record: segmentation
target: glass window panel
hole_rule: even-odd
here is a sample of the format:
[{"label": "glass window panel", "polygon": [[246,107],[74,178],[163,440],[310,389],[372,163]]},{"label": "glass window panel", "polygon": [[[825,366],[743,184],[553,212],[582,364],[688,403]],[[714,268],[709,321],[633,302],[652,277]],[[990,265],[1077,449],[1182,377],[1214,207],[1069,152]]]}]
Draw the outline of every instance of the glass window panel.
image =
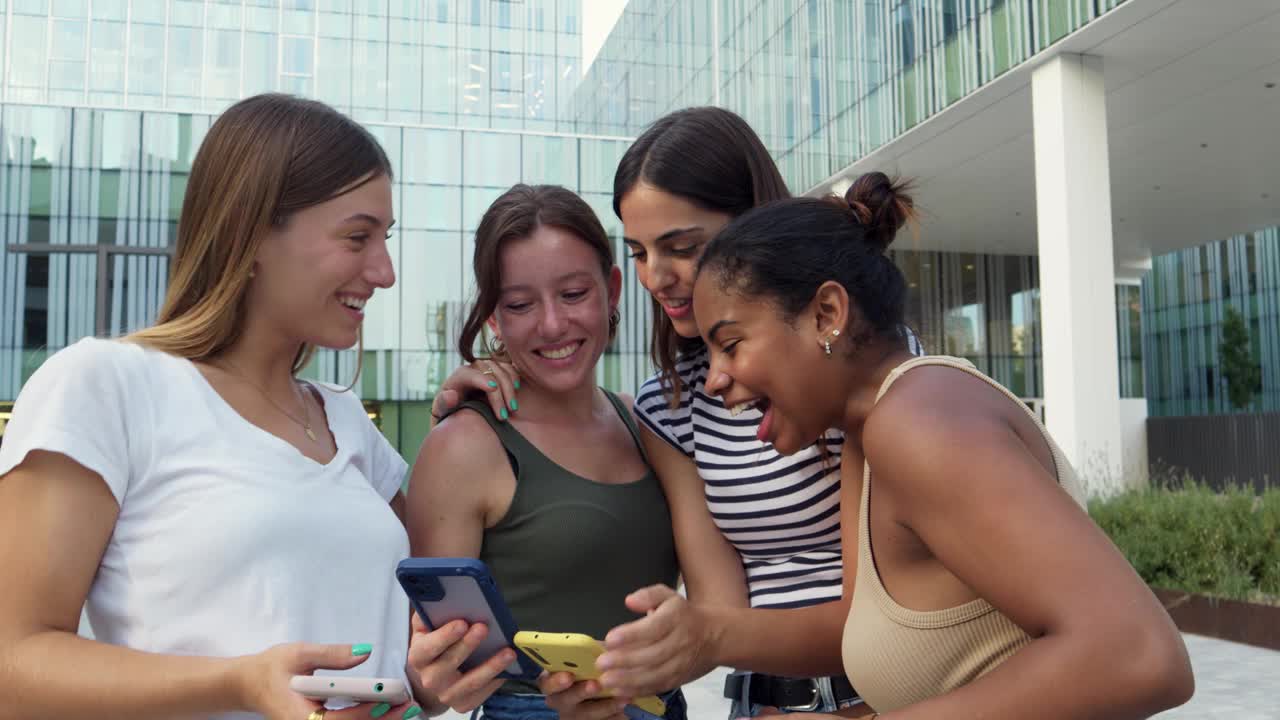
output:
[{"label": "glass window panel", "polygon": [[241,7],[237,2],[235,5],[215,4],[210,5],[207,10],[208,26],[216,29],[237,30],[241,28]]},{"label": "glass window panel", "polygon": [[[463,211],[464,235],[469,236],[473,234],[484,214],[492,203],[506,190],[508,186],[487,188],[463,187]],[[471,241],[468,240],[469,247],[467,251],[469,259]]]},{"label": "glass window panel", "polygon": [[407,183],[461,184],[462,174],[461,133],[457,131],[405,128],[404,133],[404,151],[403,166],[399,170],[399,174]]},{"label": "glass window panel", "polygon": [[45,16],[47,15],[49,8],[48,0],[12,0],[15,13]]},{"label": "glass window panel", "polygon": [[518,176],[518,168],[515,164],[520,155],[520,136],[513,134],[472,132],[464,135],[463,167],[464,175],[464,185],[497,187],[505,188],[511,185]]},{"label": "glass window panel", "polygon": [[43,87],[45,83],[45,77],[47,65],[45,44],[47,23],[47,18],[17,15],[12,18],[13,25],[12,42],[8,83],[14,86]]},{"label": "glass window panel", "polygon": [[88,16],[88,4],[87,0],[53,0],[51,7],[51,14],[57,17],[62,17],[82,19]]},{"label": "glass window panel", "polygon": [[79,20],[53,20],[52,25],[52,44],[49,50],[49,58],[56,60],[84,60],[84,42],[86,38],[84,34],[84,23]]},{"label": "glass window panel", "polygon": [[276,62],[276,36],[268,33],[246,32],[243,39],[244,47],[243,70],[243,93],[247,96],[275,90],[277,81]]},{"label": "glass window panel", "polygon": [[390,50],[390,65],[388,69],[389,82],[388,95],[390,108],[405,111],[419,111],[422,106],[422,77],[428,73],[424,72],[422,47],[417,45],[391,45]]},{"label": "glass window panel", "polygon": [[350,61],[353,43],[348,39],[328,38],[322,37],[318,41],[317,64],[315,82],[316,98],[341,108],[350,107],[352,100],[352,70]]},{"label": "glass window panel", "polygon": [[[372,73],[360,72],[353,76],[353,106],[382,110],[387,107],[385,78],[379,77]],[[356,68],[387,67],[387,44],[383,42],[372,42],[357,40],[354,44],[353,62]]]},{"label": "glass window panel", "polygon": [[143,95],[160,96],[163,91],[163,81],[165,34],[163,26],[143,25],[134,23],[131,30],[131,46],[129,50],[129,65],[128,92],[132,95]]},{"label": "glass window panel", "polygon": [[281,58],[282,62],[281,71],[286,74],[303,75],[310,75],[312,71],[313,44],[311,38],[307,37],[283,36]]},{"label": "glass window panel", "polygon": [[240,64],[240,33],[232,30],[223,30],[209,29],[207,33],[208,41],[205,57],[204,95],[213,98],[236,98],[239,94]]},{"label": "glass window panel", "polygon": [[204,23],[204,3],[200,0],[175,0],[170,4],[169,22],[171,26],[202,27]]},{"label": "glass window panel", "polygon": [[462,197],[460,188],[456,186],[406,184],[403,188],[404,194],[400,216],[405,228],[412,229],[457,230],[461,228]]},{"label": "glass window panel", "polygon": [[132,0],[132,11],[131,18],[134,23],[161,24],[165,23],[165,5],[164,0]]},{"label": "glass window panel", "polygon": [[314,14],[310,9],[302,10],[304,9],[290,10],[286,9],[283,14],[283,20],[282,31],[286,33],[290,33],[302,35],[311,35],[313,31]]},{"label": "glass window panel", "polygon": [[127,19],[128,5],[128,0],[95,0],[92,4],[92,14],[95,19],[101,19],[123,21]]},{"label": "glass window panel", "polygon": [[51,89],[58,90],[82,90],[84,86],[85,72],[85,66],[84,62],[52,61],[49,68],[49,84]]},{"label": "glass window panel", "polygon": [[278,24],[278,9],[274,7],[256,7],[251,1],[245,11],[245,27],[260,32],[277,32]]},{"label": "glass window panel", "polygon": [[416,281],[402,283],[403,324],[401,334],[405,349],[432,349],[446,352],[451,351],[461,319],[463,295],[462,280],[465,266],[461,233],[454,231],[421,231],[407,230],[402,234],[401,257],[403,268],[411,268]]},{"label": "glass window panel", "polygon": [[200,95],[202,44],[202,33],[199,29],[184,27],[171,27],[169,31],[169,40],[167,92],[172,95],[195,97]]},{"label": "glass window panel", "polygon": [[424,110],[427,114],[423,119],[428,122],[451,123],[456,112],[459,95],[458,90],[453,80],[457,75],[455,66],[456,54],[452,48],[429,46],[424,48],[424,68],[431,68],[423,73],[423,90]]},{"label": "glass window panel", "polygon": [[91,28],[90,69],[90,90],[120,92],[124,90],[125,64],[125,40],[126,28],[123,22],[94,21]]},{"label": "glass window panel", "polygon": [[561,185],[573,189],[578,187],[577,168],[578,164],[577,149],[577,140],[573,138],[547,137],[528,135],[523,138],[523,163],[520,181],[532,184],[540,183]]}]

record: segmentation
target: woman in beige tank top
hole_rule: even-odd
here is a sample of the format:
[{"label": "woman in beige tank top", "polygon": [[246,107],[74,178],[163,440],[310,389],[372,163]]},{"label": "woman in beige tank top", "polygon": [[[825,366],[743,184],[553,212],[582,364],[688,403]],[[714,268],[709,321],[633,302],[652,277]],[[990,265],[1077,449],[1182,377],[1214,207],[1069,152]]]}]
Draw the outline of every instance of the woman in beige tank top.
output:
[{"label": "woman in beige tank top", "polygon": [[[846,672],[873,710],[885,718],[1143,718],[1188,700],[1194,684],[1182,640],[1161,605],[1084,511],[1075,475],[1045,430],[1016,398],[963,360],[938,357],[913,359],[896,340],[906,294],[905,279],[884,252],[912,212],[911,200],[882,173],[859,177],[844,199],[794,199],[755,209],[730,224],[705,251],[693,299],[712,356],[707,388],[731,407],[749,403],[765,410],[758,433],[784,454],[812,445],[829,426],[845,428],[843,502],[862,510],[844,529],[846,545],[858,544],[856,577],[841,649]],[[755,638],[763,649],[771,642],[767,634]]]}]

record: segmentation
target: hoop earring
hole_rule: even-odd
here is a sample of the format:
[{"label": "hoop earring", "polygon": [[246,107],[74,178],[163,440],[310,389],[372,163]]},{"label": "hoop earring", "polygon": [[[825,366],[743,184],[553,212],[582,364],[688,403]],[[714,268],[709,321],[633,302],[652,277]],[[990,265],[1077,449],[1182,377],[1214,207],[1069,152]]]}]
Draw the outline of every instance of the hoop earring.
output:
[{"label": "hoop earring", "polygon": [[618,308],[614,307],[608,319],[608,325],[609,333],[611,338],[615,335],[620,323],[620,312]]}]

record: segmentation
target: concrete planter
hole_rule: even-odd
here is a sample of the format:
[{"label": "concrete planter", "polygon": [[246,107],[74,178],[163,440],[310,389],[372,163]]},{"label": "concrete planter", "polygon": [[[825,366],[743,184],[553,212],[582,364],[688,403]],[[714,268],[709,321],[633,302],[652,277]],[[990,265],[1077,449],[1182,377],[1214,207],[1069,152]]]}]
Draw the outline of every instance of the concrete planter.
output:
[{"label": "concrete planter", "polygon": [[1153,588],[1153,592],[1163,604],[1181,631],[1280,651],[1280,606],[1264,605],[1193,594],[1188,592]]}]

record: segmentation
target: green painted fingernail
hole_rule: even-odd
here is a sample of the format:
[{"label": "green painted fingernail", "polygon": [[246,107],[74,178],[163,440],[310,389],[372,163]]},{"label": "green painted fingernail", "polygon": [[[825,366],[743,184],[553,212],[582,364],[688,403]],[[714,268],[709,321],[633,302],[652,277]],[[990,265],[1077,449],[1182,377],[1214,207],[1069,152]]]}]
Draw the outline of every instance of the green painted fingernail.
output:
[{"label": "green painted fingernail", "polygon": [[402,717],[406,720],[416,717],[422,713],[421,707],[414,705],[407,710]]},{"label": "green painted fingernail", "polygon": [[518,410],[518,403],[516,399],[511,399],[509,404],[512,411]]},{"label": "green painted fingernail", "polygon": [[354,656],[363,656],[368,655],[372,652],[373,644],[364,643],[360,644],[352,645],[351,654]]},{"label": "green painted fingernail", "polygon": [[508,411],[504,408],[503,407],[500,411],[500,415],[501,419],[505,420],[508,419],[509,415]]},{"label": "green painted fingernail", "polygon": [[520,381],[517,379],[513,381],[514,388],[518,390],[520,387]]},{"label": "green painted fingernail", "polygon": [[490,380],[492,381],[488,381],[488,386],[491,388],[497,388],[499,384],[495,381]]},{"label": "green painted fingernail", "polygon": [[391,705],[388,703],[380,703],[370,711],[370,716],[375,719],[383,716],[391,709]]}]

